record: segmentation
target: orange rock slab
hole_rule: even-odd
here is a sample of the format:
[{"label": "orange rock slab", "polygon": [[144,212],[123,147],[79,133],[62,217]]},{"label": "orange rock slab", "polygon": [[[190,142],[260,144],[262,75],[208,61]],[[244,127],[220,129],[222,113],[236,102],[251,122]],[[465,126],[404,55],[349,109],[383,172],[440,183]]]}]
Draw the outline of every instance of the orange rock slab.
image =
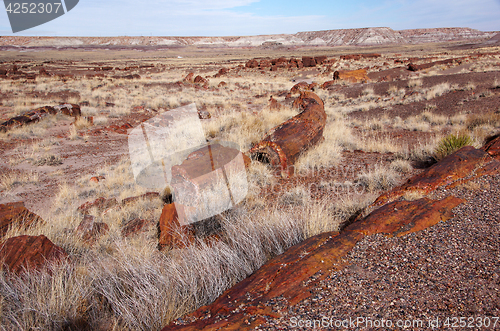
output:
[{"label": "orange rock slab", "polygon": [[55,245],[44,235],[36,236],[31,236],[23,235],[21,236],[13,237],[6,240],[0,247],[0,265],[4,266],[11,272],[18,274],[24,271],[24,270],[39,269],[43,268],[47,263],[60,261],[66,258],[67,256],[66,252],[61,248]]},{"label": "orange rock slab", "polygon": [[25,207],[23,202],[11,202],[13,203],[0,204],[0,239],[3,237],[11,226],[21,226],[26,228],[38,222],[43,222],[43,220],[37,215],[31,212]]},{"label": "orange rock slab", "polygon": [[[194,322],[184,325],[177,325],[173,322],[162,330],[250,330],[264,322],[266,316],[273,317],[277,314],[271,310],[261,309],[272,299],[283,297],[288,300],[290,305],[294,305],[308,297],[318,281],[335,270],[339,270],[345,266],[344,257],[352,250],[355,245],[367,235],[382,233],[392,236],[400,236],[419,231],[451,218],[453,214],[451,210],[464,201],[453,197],[449,197],[439,201],[431,200],[426,198],[414,201],[401,201],[386,205],[352,224],[341,232],[327,232],[312,237],[292,247],[282,254],[272,259],[257,271],[228,290],[209,306],[202,307],[185,318]],[[316,276],[315,281],[310,281],[312,276]]]}]

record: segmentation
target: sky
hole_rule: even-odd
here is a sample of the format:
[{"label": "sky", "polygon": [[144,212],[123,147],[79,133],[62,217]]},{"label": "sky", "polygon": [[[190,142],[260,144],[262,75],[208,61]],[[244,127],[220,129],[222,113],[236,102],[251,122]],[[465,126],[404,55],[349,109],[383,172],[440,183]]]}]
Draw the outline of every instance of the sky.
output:
[{"label": "sky", "polygon": [[[148,1],[126,0],[80,0],[76,7],[59,18],[33,28],[13,34],[4,5],[0,9],[0,36],[208,36],[237,36],[286,33],[291,35],[296,32],[371,27],[389,27],[395,30],[422,28],[457,27],[468,27],[484,31],[500,31],[500,0],[387,0],[383,1],[365,0],[318,0],[314,1],[294,0],[216,0],[212,1],[202,0],[152,0]],[[37,0],[22,0],[28,2]]]}]

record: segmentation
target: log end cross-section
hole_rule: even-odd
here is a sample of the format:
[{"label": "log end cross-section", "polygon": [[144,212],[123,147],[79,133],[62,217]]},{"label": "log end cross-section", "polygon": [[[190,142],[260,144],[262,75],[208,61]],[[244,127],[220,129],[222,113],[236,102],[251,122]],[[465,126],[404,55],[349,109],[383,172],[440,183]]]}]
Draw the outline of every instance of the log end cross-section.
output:
[{"label": "log end cross-section", "polygon": [[292,175],[294,171],[293,165],[300,155],[321,140],[326,122],[326,114],[324,110],[324,105],[321,99],[312,92],[306,91],[301,93],[300,97],[295,100],[294,106],[303,109],[301,113],[270,130],[264,139],[249,150],[249,153],[253,159],[270,164],[281,169],[281,176],[286,177]]}]

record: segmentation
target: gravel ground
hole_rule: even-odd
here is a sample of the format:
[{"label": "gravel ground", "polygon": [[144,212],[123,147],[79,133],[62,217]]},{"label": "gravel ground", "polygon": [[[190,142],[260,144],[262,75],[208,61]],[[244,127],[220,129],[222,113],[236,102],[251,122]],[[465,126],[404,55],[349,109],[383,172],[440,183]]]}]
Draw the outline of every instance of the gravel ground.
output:
[{"label": "gravel ground", "polygon": [[441,222],[431,228],[399,238],[390,238],[380,235],[365,237],[348,255],[347,259],[350,265],[341,271],[335,272],[319,283],[311,297],[293,307],[289,307],[285,299],[279,299],[272,303],[273,310],[280,312],[283,316],[278,319],[269,319],[267,323],[260,326],[259,330],[309,330],[313,329],[392,330],[406,329],[410,330],[431,329],[456,330],[500,329],[500,226],[500,175],[483,177],[448,191],[442,189],[435,192],[431,198],[442,198],[447,195],[455,195],[468,201],[454,209],[455,217],[447,222]]}]

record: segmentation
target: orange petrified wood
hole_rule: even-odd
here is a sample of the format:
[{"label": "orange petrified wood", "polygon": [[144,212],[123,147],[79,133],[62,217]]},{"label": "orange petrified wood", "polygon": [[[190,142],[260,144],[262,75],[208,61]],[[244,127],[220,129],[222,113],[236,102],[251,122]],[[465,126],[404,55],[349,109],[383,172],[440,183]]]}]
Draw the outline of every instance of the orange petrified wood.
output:
[{"label": "orange petrified wood", "polygon": [[293,174],[293,165],[300,155],[309,148],[319,142],[323,136],[323,130],[326,123],[326,114],[324,110],[324,105],[321,99],[312,92],[306,91],[301,93],[300,97],[294,101],[294,106],[303,109],[301,113],[270,130],[264,139],[252,148],[248,152],[253,158],[280,168],[282,176],[286,177]]}]

